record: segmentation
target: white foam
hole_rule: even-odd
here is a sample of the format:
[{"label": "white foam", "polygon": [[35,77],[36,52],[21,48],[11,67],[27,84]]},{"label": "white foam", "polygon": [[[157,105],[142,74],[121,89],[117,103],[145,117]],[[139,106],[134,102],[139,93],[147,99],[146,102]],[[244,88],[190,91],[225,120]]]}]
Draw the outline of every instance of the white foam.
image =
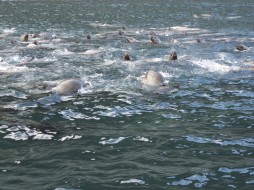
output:
[{"label": "white foam", "polygon": [[122,182],[119,183],[123,184],[127,184],[131,183],[143,185],[144,183],[145,185],[145,181],[138,179],[136,179],[132,178],[132,179],[120,181]]},{"label": "white foam", "polygon": [[70,109],[68,110],[64,110],[58,113],[63,115],[63,118],[67,119],[73,121],[71,120],[80,119],[90,119],[88,120],[93,119],[97,120],[100,118],[98,118],[94,116],[95,117],[90,117],[84,114],[78,112],[74,112],[74,111]]},{"label": "white foam", "polygon": [[209,72],[214,72],[223,74],[228,72],[231,71],[235,71],[240,69],[240,67],[236,66],[230,66],[223,64],[217,63],[216,61],[210,60],[195,60],[194,59],[193,64],[198,66],[204,69]]},{"label": "white foam", "polygon": [[18,66],[10,65],[6,63],[1,63],[0,66],[0,73],[10,73],[8,74],[13,73],[18,73],[28,71],[30,71],[35,70],[24,66]]},{"label": "white foam", "polygon": [[79,135],[72,135],[74,134],[71,135],[62,137],[62,138],[57,141],[60,141],[73,140],[81,139],[83,137]]},{"label": "white foam", "polygon": [[71,55],[75,53],[73,52],[72,52],[65,48],[66,49],[58,49],[53,51],[53,54],[60,55]]},{"label": "white foam", "polygon": [[138,136],[132,139],[134,140],[146,142],[149,142],[149,139],[144,137]]},{"label": "white foam", "polygon": [[170,28],[176,31],[185,32],[205,32],[206,30],[198,28],[194,28],[186,26],[175,26]]},{"label": "white foam", "polygon": [[16,132],[12,132],[3,137],[3,138],[7,138],[15,140],[28,140],[28,135],[24,132],[18,131]]},{"label": "white foam", "polygon": [[119,137],[117,138],[111,138],[107,140],[100,141],[99,143],[103,145],[110,144],[116,144],[129,137]]},{"label": "white foam", "polygon": [[9,34],[14,34],[16,32],[16,28],[11,28],[9,29],[7,28],[3,30],[4,33]]},{"label": "white foam", "polygon": [[[4,133],[7,133],[6,136],[2,137],[5,138],[12,139],[17,141],[22,140],[27,140],[30,138],[32,138],[34,140],[49,140],[53,138],[54,136],[50,134],[44,133],[37,129],[32,128],[32,130],[30,127],[23,125],[19,125],[10,127],[6,126],[3,126],[2,129],[5,130]],[[57,132],[53,133],[56,134],[56,133]]]}]

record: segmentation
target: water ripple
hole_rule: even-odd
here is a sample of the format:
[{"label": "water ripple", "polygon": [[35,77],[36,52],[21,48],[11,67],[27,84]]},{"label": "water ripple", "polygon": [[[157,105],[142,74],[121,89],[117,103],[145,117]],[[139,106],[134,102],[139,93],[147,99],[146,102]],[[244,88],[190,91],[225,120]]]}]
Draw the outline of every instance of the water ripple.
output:
[{"label": "water ripple", "polygon": [[204,144],[207,143],[217,144],[223,146],[233,145],[237,145],[245,147],[254,147],[254,139],[252,138],[247,138],[236,140],[228,140],[214,139],[201,137],[191,136],[185,136],[186,140],[192,142]]}]

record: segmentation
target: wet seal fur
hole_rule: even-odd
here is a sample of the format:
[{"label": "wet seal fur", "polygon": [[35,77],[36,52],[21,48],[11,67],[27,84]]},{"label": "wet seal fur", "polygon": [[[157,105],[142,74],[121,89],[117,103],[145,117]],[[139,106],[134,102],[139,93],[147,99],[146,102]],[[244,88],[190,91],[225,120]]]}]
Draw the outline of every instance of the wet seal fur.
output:
[{"label": "wet seal fur", "polygon": [[237,50],[240,51],[244,51],[248,50],[248,47],[247,46],[238,44],[236,47]]},{"label": "wet seal fur", "polygon": [[150,39],[153,44],[160,44],[161,42],[161,41],[157,36],[153,35],[149,37],[151,38]]},{"label": "wet seal fur", "polygon": [[86,87],[88,85],[83,81],[79,79],[68,79],[66,80],[65,80],[60,83],[53,89],[54,91],[55,92],[60,95],[72,95],[77,93],[82,87]]},{"label": "wet seal fur", "polygon": [[158,72],[152,71],[154,70],[149,70],[146,74],[142,81],[144,85],[151,87],[157,87],[166,85],[164,83],[164,77]]},{"label": "wet seal fur", "polygon": [[174,90],[178,90],[179,86],[173,86],[166,84],[163,75],[158,72],[151,70],[149,70],[146,74],[142,81],[144,89],[150,92],[152,92],[160,94],[165,94],[173,92]]},{"label": "wet seal fur", "polygon": [[123,58],[125,61],[129,61],[130,59],[130,57],[128,53],[124,53]]},{"label": "wet seal fur", "polygon": [[29,39],[29,34],[27,33],[22,35],[21,34],[20,41],[25,42],[27,42]]},{"label": "wet seal fur", "polygon": [[169,60],[177,60],[178,59],[177,54],[176,52],[172,52],[169,57]]}]

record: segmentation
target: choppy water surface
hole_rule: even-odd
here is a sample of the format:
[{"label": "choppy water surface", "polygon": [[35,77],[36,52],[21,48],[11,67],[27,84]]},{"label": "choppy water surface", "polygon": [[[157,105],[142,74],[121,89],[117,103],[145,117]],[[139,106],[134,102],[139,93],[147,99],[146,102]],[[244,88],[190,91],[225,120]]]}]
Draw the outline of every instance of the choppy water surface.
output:
[{"label": "choppy water surface", "polygon": [[[1,188],[8,190],[21,189],[52,189],[56,190],[87,189],[253,189],[254,181],[254,162],[253,158],[254,142],[253,132],[254,108],[254,79],[253,75],[254,61],[254,22],[253,16],[254,2],[250,0],[242,1],[139,1],[27,1],[0,1],[0,180]],[[60,96],[52,92],[52,88],[61,81],[69,78],[80,78],[89,85],[73,96]],[[165,91],[148,90],[143,88],[141,81],[148,70],[153,70],[161,73],[172,88]],[[26,42],[20,42],[20,36],[25,33],[37,33],[50,32],[51,38],[36,38]],[[161,44],[152,44],[149,38],[154,33],[161,40]],[[168,61],[169,54],[174,51],[178,53],[178,61]],[[123,61],[123,55],[127,52],[131,56],[131,61]],[[245,51],[236,50],[237,45],[247,46]],[[30,45],[33,40],[38,41],[38,45]],[[128,43],[128,39],[135,39],[135,43]]]}]

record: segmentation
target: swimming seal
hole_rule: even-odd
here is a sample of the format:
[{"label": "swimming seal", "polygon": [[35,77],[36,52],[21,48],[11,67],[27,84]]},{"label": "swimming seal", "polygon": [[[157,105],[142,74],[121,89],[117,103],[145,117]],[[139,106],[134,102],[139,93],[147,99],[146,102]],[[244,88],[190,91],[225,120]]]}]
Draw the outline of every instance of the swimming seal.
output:
[{"label": "swimming seal", "polygon": [[89,34],[85,37],[89,40],[91,39],[91,36]]},{"label": "swimming seal", "polygon": [[149,70],[146,74],[142,81],[144,85],[152,87],[156,87],[163,86],[164,84],[164,79],[162,75],[158,72],[152,71],[154,70]]},{"label": "swimming seal", "polygon": [[169,57],[169,60],[177,60],[177,56],[176,52],[172,52]]},{"label": "swimming seal", "polygon": [[27,33],[22,35],[21,34],[20,41],[25,42],[27,42],[29,39],[29,34]]},{"label": "swimming seal", "polygon": [[248,49],[248,47],[244,45],[238,45],[237,44],[236,49],[240,51],[244,51]]},{"label": "swimming seal", "polygon": [[86,86],[86,85],[82,80],[78,79],[68,79],[58,84],[54,89],[55,92],[60,95],[72,95],[78,92],[81,88]]},{"label": "swimming seal", "polygon": [[128,53],[124,53],[123,58],[125,61],[129,61],[130,59],[130,57]]},{"label": "swimming seal", "polygon": [[160,44],[161,42],[161,40],[156,36],[152,35],[150,38],[151,42],[154,44]]}]

